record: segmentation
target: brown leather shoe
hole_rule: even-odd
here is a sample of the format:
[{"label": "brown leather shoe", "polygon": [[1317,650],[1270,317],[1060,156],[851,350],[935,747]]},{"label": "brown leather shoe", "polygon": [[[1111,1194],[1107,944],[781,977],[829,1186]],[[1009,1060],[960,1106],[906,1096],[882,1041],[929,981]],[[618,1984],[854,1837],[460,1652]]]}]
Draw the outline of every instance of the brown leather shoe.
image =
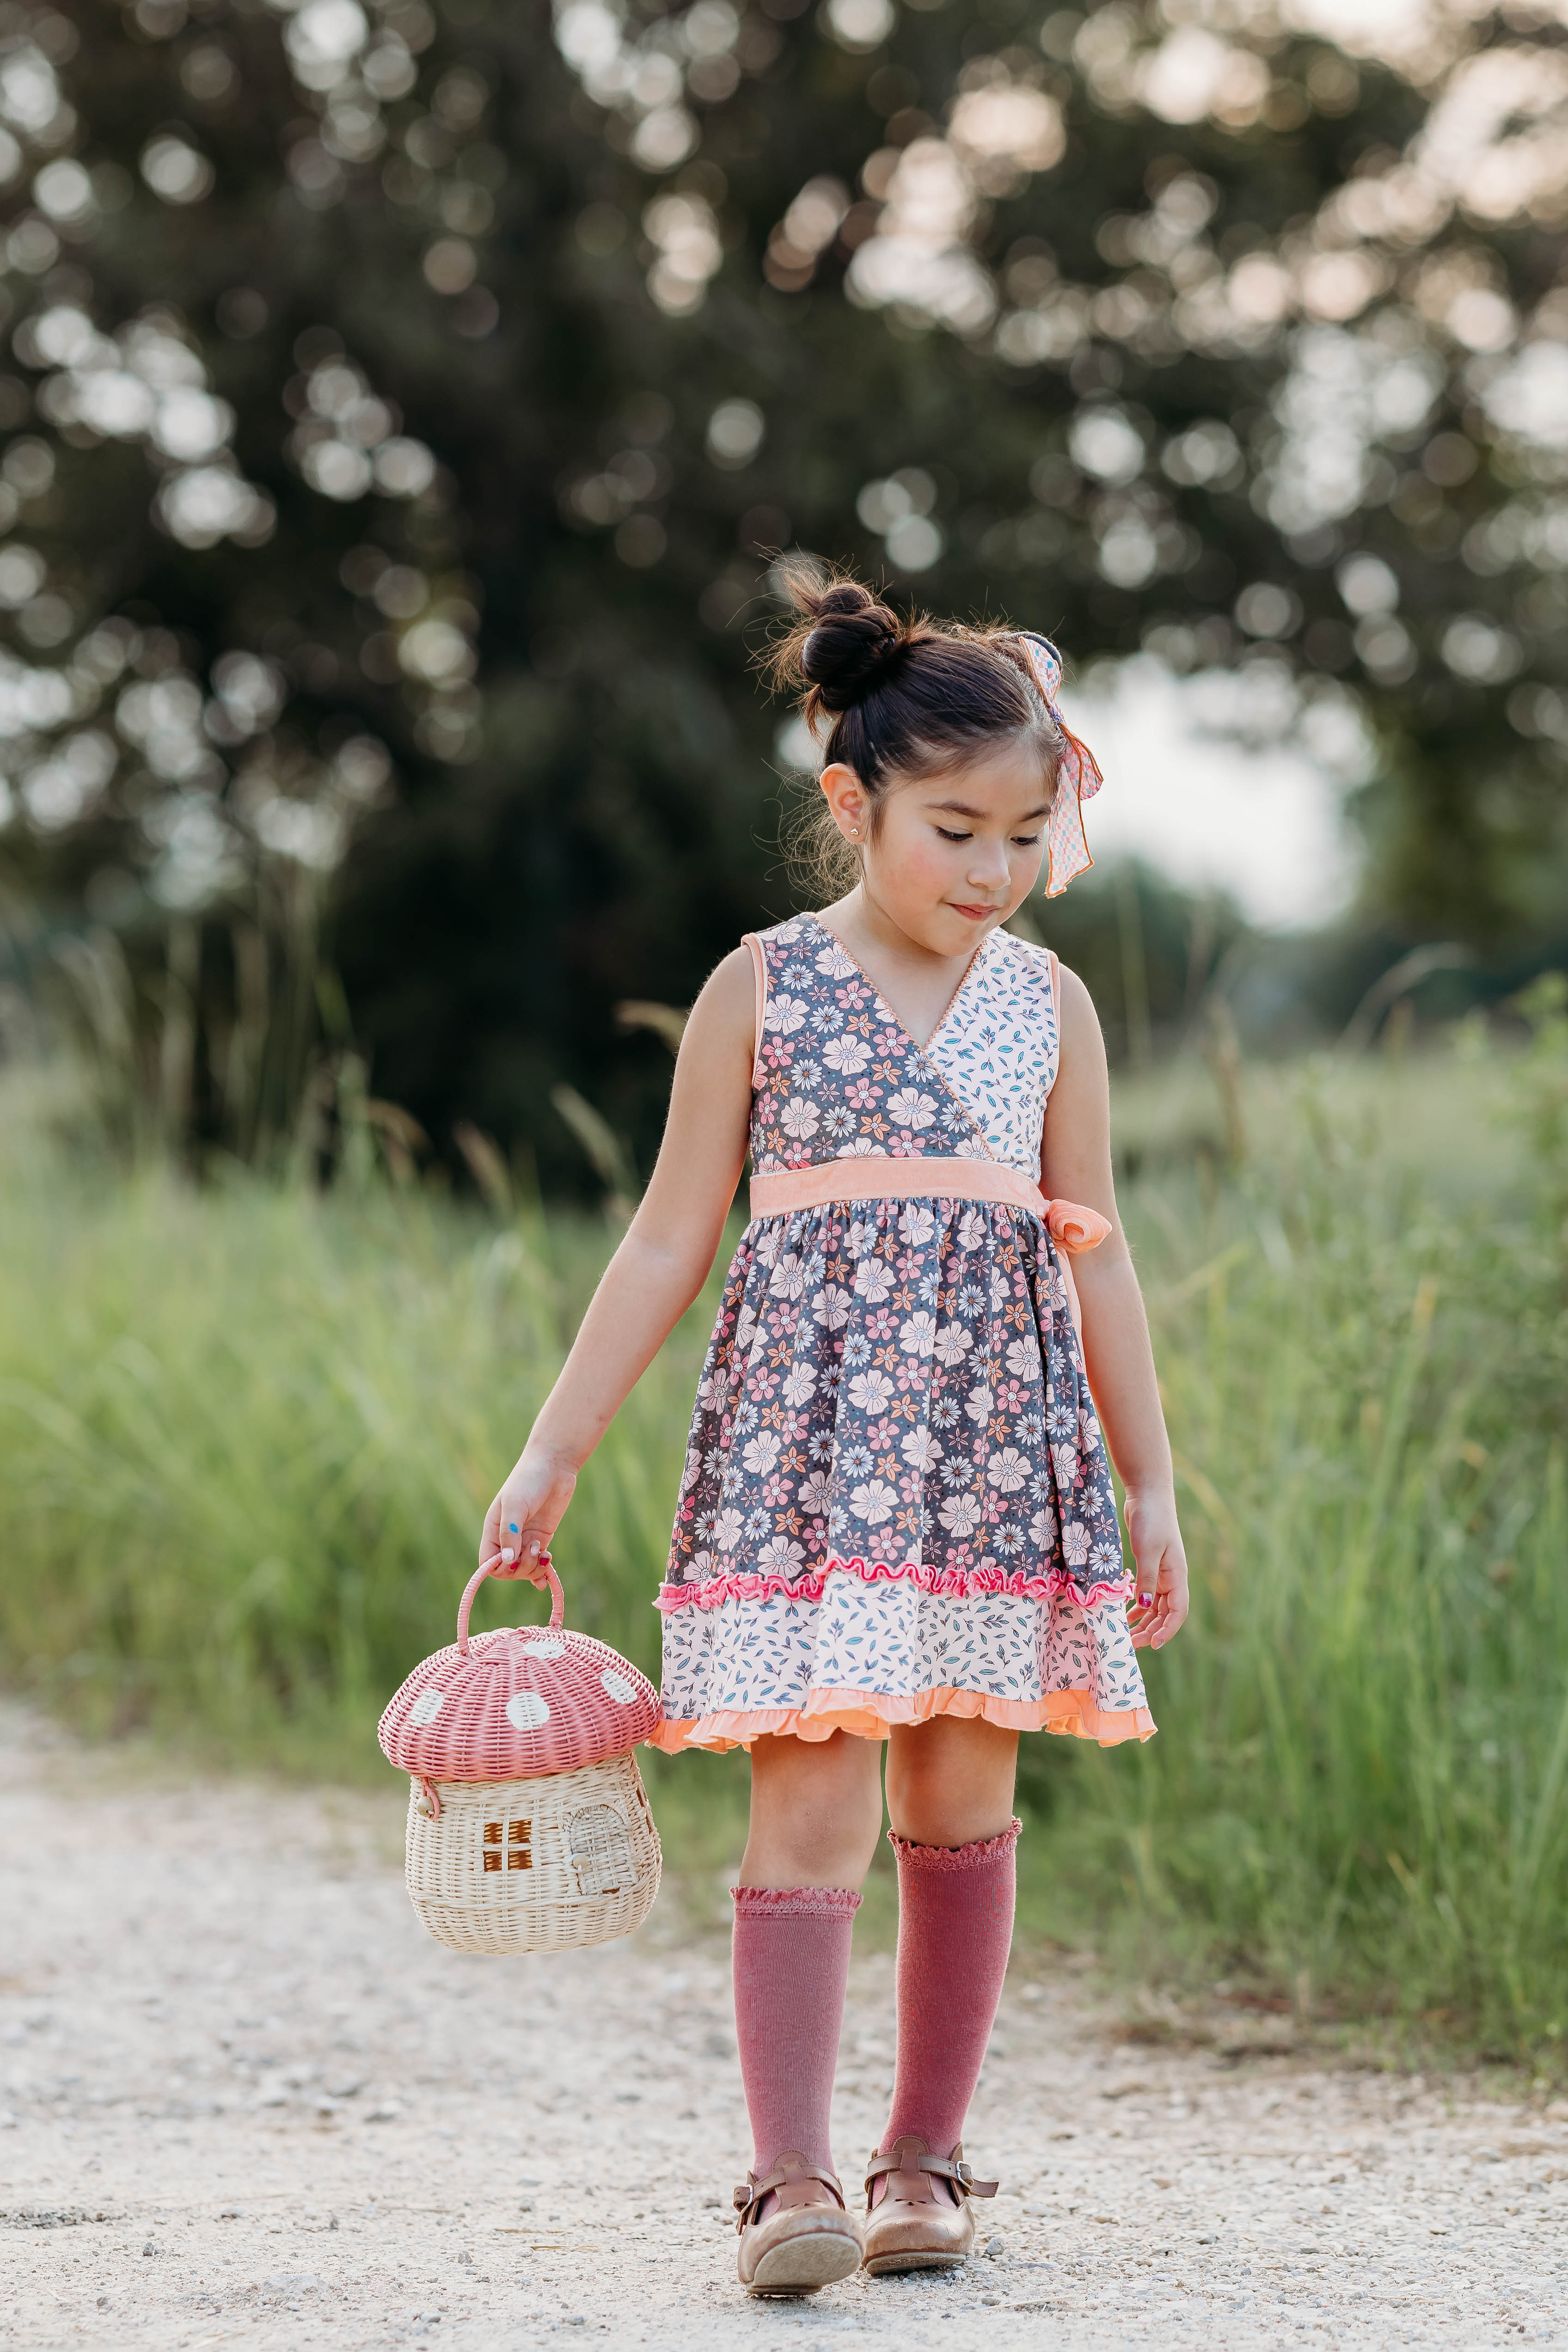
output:
[{"label": "brown leather shoe", "polygon": [[782,2154],[761,2180],[752,2174],[733,2193],[739,2218],[738,2276],[742,2286],[753,2295],[805,2295],[854,2273],[860,2268],[863,2249],[860,2224],[847,2212],[841,2185],[834,2174],[808,2163],[799,2151]]},{"label": "brown leather shoe", "polygon": [[[921,2269],[952,2269],[966,2262],[973,2251],[978,2232],[969,2200],[995,2196],[998,2182],[975,2180],[958,2143],[946,2158],[931,2155],[922,2137],[905,2135],[888,2154],[873,2154],[865,2181],[868,2208],[865,2231],[864,2270],[873,2275]],[[879,2200],[872,2209],[870,2200],[879,2179],[886,2183]]]}]

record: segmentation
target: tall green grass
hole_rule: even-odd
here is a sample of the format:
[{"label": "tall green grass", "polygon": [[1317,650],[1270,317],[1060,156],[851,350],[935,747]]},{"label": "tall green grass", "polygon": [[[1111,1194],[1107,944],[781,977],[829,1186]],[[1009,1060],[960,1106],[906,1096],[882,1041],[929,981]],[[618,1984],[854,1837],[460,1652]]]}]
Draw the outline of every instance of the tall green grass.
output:
[{"label": "tall green grass", "polygon": [[1448,1096],[1454,1166],[1437,1197],[1371,1121],[1334,1117],[1331,1090],[1305,1079],[1253,1165],[1204,1202],[1165,1184],[1134,1195],[1162,1235],[1143,1262],[1196,1589],[1191,1625],[1149,1672],[1162,1736],[1139,1759],[1076,1755],[1066,1775],[1030,1759],[1054,1810],[1056,1860],[1068,1889],[1119,1890],[1127,1955],[1147,1965],[1163,1945],[1283,1977],[1302,2008],[1355,2005],[1420,2017],[1512,2052],[1560,2040],[1568,2022],[1568,1536],[1563,1379],[1568,1365],[1568,1030],[1549,1017],[1516,1076],[1512,1189],[1469,1198],[1462,1164],[1476,1106],[1462,1068],[1431,1073]]},{"label": "tall green grass", "polygon": [[[552,1380],[610,1245],[603,1223],[524,1213],[506,1227],[428,1195],[371,1189],[357,1200],[234,1180],[198,1192],[155,1170],[122,1182],[83,1181],[47,1160],[5,1172],[0,1285],[0,1412],[5,1451],[0,1616],[10,1667],[110,1727],[197,1727],[229,1752],[302,1763],[374,1764],[378,1708],[408,1665],[448,1632],[487,1502]],[[633,1397],[585,1474],[562,1554],[574,1614],[647,1665],[658,1658],[657,1620],[648,1606],[685,1443],[674,1399],[695,1382],[703,1339],[699,1313],[672,1339],[656,1376]],[[475,1624],[539,1605],[518,1587],[489,1585]]]},{"label": "tall green grass", "polygon": [[[1149,1297],[1196,1584],[1191,1626],[1148,1670],[1161,1737],[1139,1752],[1026,1742],[1026,1917],[1097,1936],[1134,1968],[1260,1972],[1313,2009],[1384,2011],[1515,2053],[1549,2050],[1568,2023],[1568,1505],[1562,1411],[1568,1322],[1568,1020],[1543,996],[1534,1045],[1506,1079],[1489,1058],[1236,1077],[1222,1118],[1198,1069],[1178,1157],[1144,1143],[1124,1199]],[[376,1771],[375,1715],[411,1662],[446,1637],[483,1507],[552,1377],[613,1237],[593,1220],[459,1208],[431,1191],[383,1185],[356,1162],[329,1197],[234,1174],[193,1190],[155,1167],[127,1179],[59,1151],[12,1097],[0,1151],[0,1634],[8,1678],[102,1730],[146,1725],[227,1757],[313,1772]],[[680,1327],[587,1469],[557,1548],[574,1617],[652,1667],[658,1636],[652,1609],[710,1298]],[[738,1768],[690,1758],[658,1772],[679,1852],[714,1858],[735,1817]],[[536,1605],[492,1586],[485,1622]]]}]

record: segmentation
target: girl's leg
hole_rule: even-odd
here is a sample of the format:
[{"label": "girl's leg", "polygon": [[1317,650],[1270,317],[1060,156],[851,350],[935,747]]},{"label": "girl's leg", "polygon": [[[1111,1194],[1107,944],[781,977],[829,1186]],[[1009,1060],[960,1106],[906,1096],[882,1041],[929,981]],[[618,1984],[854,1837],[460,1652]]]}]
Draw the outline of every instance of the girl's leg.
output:
[{"label": "girl's leg", "polygon": [[882,1822],[880,1742],[837,1731],[822,1742],[790,1737],[761,1737],[752,1743],[750,1832],[741,1868],[742,1884],[758,1888],[832,1887],[859,1889],[875,1853]]},{"label": "girl's leg", "polygon": [[[900,1908],[897,1969],[898,2042],[894,2105],[878,2152],[892,2154],[904,2139],[921,2143],[916,2151],[945,2160],[960,2141],[1002,1988],[1010,1947],[1015,1903],[1016,1822],[1012,1814],[1017,1736],[980,1719],[940,1717],[923,1725],[894,1727],[888,1757],[887,1796],[900,1875]],[[949,2210],[963,2200],[944,2179],[900,2170],[879,2180],[873,2203],[898,2200],[911,2246],[921,2237],[916,2208]],[[936,2240],[952,2234],[947,2225],[937,2226]],[[890,2248],[886,2266],[899,2266]]]},{"label": "girl's leg", "polygon": [[733,1966],[738,2048],[754,2143],[754,2178],[765,2179],[782,2154],[797,2153],[810,2165],[832,2170],[829,2112],[847,1972],[853,1917],[881,1827],[880,1743],[839,1733],[819,1743],[785,1737],[761,1738],[752,1745],[751,1831],[735,1894]]},{"label": "girl's leg", "polygon": [[1001,1834],[1011,1824],[1018,1735],[981,1718],[942,1715],[922,1724],[893,1726],[889,1744],[886,1779],[889,1813],[894,1837],[924,1845],[956,1848]]}]

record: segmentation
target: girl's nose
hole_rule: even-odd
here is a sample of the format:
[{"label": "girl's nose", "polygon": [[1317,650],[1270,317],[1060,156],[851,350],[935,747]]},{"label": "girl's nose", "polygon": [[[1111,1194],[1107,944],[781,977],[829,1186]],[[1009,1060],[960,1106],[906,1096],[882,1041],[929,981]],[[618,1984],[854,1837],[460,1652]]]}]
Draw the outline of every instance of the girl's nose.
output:
[{"label": "girl's nose", "polygon": [[988,842],[976,839],[966,879],[974,887],[991,889],[1005,886],[1011,877],[1005,845],[999,841]]}]

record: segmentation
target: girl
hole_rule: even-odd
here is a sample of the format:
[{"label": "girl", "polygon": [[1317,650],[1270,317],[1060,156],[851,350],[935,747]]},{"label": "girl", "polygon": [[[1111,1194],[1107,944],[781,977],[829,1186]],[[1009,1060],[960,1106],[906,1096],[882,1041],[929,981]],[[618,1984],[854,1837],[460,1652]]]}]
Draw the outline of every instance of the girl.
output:
[{"label": "girl", "polygon": [[[1041,638],[901,620],[858,584],[795,583],[800,619],[774,656],[826,752],[820,782],[832,845],[847,845],[855,885],[831,905],[749,937],[712,973],[686,1027],[658,1166],[518,1463],[489,1508],[480,1550],[536,1581],[585,1457],[708,1276],[748,1150],[752,1215],[734,1255],[700,1389],[661,1609],[664,1618],[663,1748],[751,1750],[751,1831],[734,1897],[735,2022],[755,2154],[740,2208],[739,2278],[752,2294],[803,2294],[849,2273],[954,2265],[975,2242],[971,2199],[995,2193],[963,2163],[961,2138],[1008,1961],[1015,1893],[1014,1767],[1020,1731],[1047,1729],[1111,1744],[1153,1733],[1135,1651],[1168,1641],[1186,1616],[1186,1575],[1147,1327],[1112,1192],[1105,1051],[1089,995],[1053,956],[1001,928],[1034,888],[1044,856],[1052,895],[1089,863],[1079,804],[1101,779],[1056,709],[1059,662]],[[829,2148],[829,2111],[855,1910],[882,1825],[881,1743],[900,1895],[894,2105],[868,2171],[866,2223],[848,2213]],[[1137,1588],[1126,1577],[1100,1421],[1125,1487]]]}]

